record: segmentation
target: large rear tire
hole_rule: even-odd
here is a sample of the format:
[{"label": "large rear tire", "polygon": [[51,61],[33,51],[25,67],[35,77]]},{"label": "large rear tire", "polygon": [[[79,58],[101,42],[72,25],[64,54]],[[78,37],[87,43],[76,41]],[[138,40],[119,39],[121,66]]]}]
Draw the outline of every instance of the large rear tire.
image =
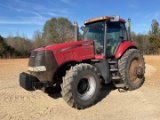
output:
[{"label": "large rear tire", "polygon": [[100,89],[101,87],[99,74],[97,70],[94,66],[87,64],[80,64],[73,67],[68,71],[66,73],[65,77],[63,78],[63,82],[61,86],[62,91],[61,93],[63,97],[63,98],[69,105],[78,109],[83,109],[90,106],[94,104],[98,98],[99,92],[100,94]]},{"label": "large rear tire", "polygon": [[144,83],[145,77],[144,79],[145,68],[145,64],[143,56],[139,50],[135,49],[130,49],[128,50],[127,50],[119,60],[118,62],[119,70],[120,74],[122,78],[122,80],[126,86],[127,89],[130,90],[134,90],[139,88]]}]

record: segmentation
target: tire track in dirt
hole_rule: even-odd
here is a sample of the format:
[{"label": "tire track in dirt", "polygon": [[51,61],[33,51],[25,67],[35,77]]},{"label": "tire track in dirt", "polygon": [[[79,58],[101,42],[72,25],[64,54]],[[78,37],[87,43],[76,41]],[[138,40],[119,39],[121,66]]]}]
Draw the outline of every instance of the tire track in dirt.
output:
[{"label": "tire track in dirt", "polygon": [[10,119],[26,119],[26,115],[27,115],[27,119],[40,119],[43,115],[47,114],[49,115],[53,108],[54,104],[50,104],[49,102],[53,103],[52,98],[51,98],[46,94],[40,91],[30,92],[25,91],[20,88],[8,88],[7,91],[4,89],[0,91],[0,106],[1,110],[0,111],[4,111],[0,113],[0,117],[5,120]]},{"label": "tire track in dirt", "polygon": [[157,70],[158,69],[153,66],[147,63],[145,66],[146,67],[146,71],[145,76],[146,78],[153,75]]},{"label": "tire track in dirt", "polygon": [[57,105],[57,101],[40,91],[29,92],[24,90],[23,88],[19,87],[19,80],[18,80],[20,72],[26,71],[27,70],[23,68],[27,68],[27,61],[29,60],[19,60],[15,59],[17,60],[5,60],[0,61],[0,118],[5,120],[12,119],[16,119],[14,120],[21,119],[19,120],[24,119],[35,119],[46,118],[47,120],[47,114],[51,119],[53,114],[52,114],[54,107],[56,110]]}]

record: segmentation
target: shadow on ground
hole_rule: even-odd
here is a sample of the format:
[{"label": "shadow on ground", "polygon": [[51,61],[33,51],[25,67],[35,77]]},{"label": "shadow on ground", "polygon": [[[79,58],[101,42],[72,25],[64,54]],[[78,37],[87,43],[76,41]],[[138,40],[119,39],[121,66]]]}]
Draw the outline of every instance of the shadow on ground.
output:
[{"label": "shadow on ground", "polygon": [[[102,100],[108,95],[109,95],[110,92],[114,90],[117,90],[115,86],[114,86],[112,82],[108,84],[103,84],[102,86],[98,100],[96,103],[101,101]],[[61,88],[60,87],[57,87],[53,88],[47,88],[45,92],[48,93],[49,96],[55,99],[57,99],[61,97],[62,97],[62,96],[60,92],[61,92]]]},{"label": "shadow on ground", "polygon": [[99,98],[97,102],[99,102],[104,99],[107,95],[109,95],[111,91],[116,90],[117,90],[117,89],[111,81],[109,84],[102,84],[102,87],[100,93]]},{"label": "shadow on ground", "polygon": [[51,88],[47,88],[45,92],[48,93],[49,96],[55,99],[57,99],[61,97],[62,97],[61,92],[60,94],[61,90],[60,86],[57,87]]}]

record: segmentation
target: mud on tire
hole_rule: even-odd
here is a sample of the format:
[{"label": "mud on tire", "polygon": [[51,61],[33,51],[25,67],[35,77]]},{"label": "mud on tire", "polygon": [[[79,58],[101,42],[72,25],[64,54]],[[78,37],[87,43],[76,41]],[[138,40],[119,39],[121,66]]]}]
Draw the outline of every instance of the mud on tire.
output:
[{"label": "mud on tire", "polygon": [[80,64],[73,67],[68,71],[66,73],[65,77],[63,78],[63,82],[61,86],[62,91],[61,93],[63,97],[64,101],[66,101],[69,105],[78,109],[83,109],[90,106],[94,104],[98,98],[100,90],[101,87],[99,74],[97,70],[94,66],[87,64]]},{"label": "mud on tire", "polygon": [[139,88],[144,83],[145,77],[144,79],[145,68],[145,64],[143,56],[139,50],[135,49],[129,49],[129,50],[125,52],[123,56],[119,59],[118,64],[120,74],[122,78],[122,80],[126,86],[127,89],[130,90],[134,90]]}]

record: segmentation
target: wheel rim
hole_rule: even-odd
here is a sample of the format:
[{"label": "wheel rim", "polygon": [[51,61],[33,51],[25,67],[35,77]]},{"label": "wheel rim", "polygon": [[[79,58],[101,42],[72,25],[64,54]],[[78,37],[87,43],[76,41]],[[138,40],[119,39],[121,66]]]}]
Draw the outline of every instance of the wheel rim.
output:
[{"label": "wheel rim", "polygon": [[142,78],[138,77],[141,76],[143,73],[142,62],[140,58],[137,57],[133,59],[130,65],[129,72],[130,81],[134,83],[140,82],[138,81]]},{"label": "wheel rim", "polygon": [[87,76],[85,77],[80,79],[77,86],[77,91],[78,95],[81,100],[89,100],[94,94],[96,89],[96,85],[95,78],[94,77],[90,75],[91,76]]}]

